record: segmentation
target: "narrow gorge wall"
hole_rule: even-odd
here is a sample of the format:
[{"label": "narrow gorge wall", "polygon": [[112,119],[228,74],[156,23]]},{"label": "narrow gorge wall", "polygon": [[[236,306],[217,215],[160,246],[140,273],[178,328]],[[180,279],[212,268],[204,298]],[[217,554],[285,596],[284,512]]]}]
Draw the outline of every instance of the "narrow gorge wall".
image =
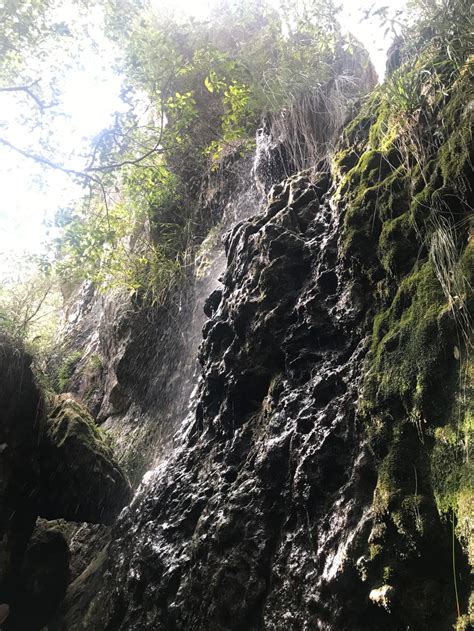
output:
[{"label": "narrow gorge wall", "polygon": [[[153,628],[238,629],[261,628],[313,628],[317,621],[357,621],[358,613],[351,611],[357,601],[353,582],[344,576],[349,552],[369,526],[367,516],[374,480],[355,419],[357,388],[365,346],[359,328],[363,303],[352,301],[343,266],[337,264],[338,216],[328,203],[320,205],[330,183],[326,173],[313,185],[304,177],[295,178],[275,194],[266,214],[238,225],[227,239],[228,266],[221,298],[213,303],[213,316],[205,328],[201,357],[204,373],[196,420],[191,419],[180,448],[149,478],[124,516],[112,549],[114,594],[106,583],[87,613],[99,628]],[[121,555],[119,551],[133,547],[133,555]]]},{"label": "narrow gorge wall", "polygon": [[71,302],[62,335],[66,349],[62,363],[64,375],[62,388],[84,402],[111,438],[120,461],[136,486],[145,472],[158,463],[182,421],[195,407],[194,393],[199,375],[197,357],[206,315],[203,309],[205,300],[219,284],[219,278],[226,267],[222,236],[238,219],[253,213],[259,208],[263,200],[252,172],[253,157],[240,158],[237,153],[229,156],[219,171],[212,173],[202,187],[199,204],[195,212],[195,229],[202,234],[195,249],[196,262],[188,265],[187,275],[180,289],[163,305],[150,305],[124,291],[98,292],[91,285],[85,284]]},{"label": "narrow gorge wall", "polygon": [[[111,528],[84,526],[75,532],[73,550],[78,567],[61,608],[48,624],[49,631],[314,631],[380,631],[469,629],[469,569],[472,564],[472,412],[470,406],[472,284],[472,107],[468,61],[455,71],[443,65],[443,90],[432,74],[405,67],[403,77],[417,82],[419,102],[407,104],[401,117],[388,88],[375,88],[346,127],[332,157],[293,175],[282,143],[264,127],[257,136],[256,159],[231,154],[204,184],[195,218],[202,236],[195,263],[181,292],[164,306],[145,308],[137,296],[99,295],[89,286],[72,311],[66,333],[72,356],[62,386],[87,404],[111,439],[118,459],[131,478],[135,494]],[[74,411],[77,405],[69,395],[61,399]]]},{"label": "narrow gorge wall", "polygon": [[[449,99],[442,96],[430,112],[429,126],[443,125],[443,134],[427,170],[421,172],[386,134],[377,135],[387,109],[376,93],[348,128],[330,170],[297,174],[274,186],[263,210],[235,225],[225,238],[227,264],[221,285],[208,298],[200,355],[201,372],[195,413],[180,416],[173,449],[163,454],[158,466],[146,475],[133,500],[113,528],[111,542],[94,565],[71,586],[55,629],[151,630],[361,630],[439,629],[468,628],[468,608],[469,486],[473,470],[465,462],[462,441],[469,440],[464,375],[469,363],[462,322],[471,300],[472,247],[468,225],[470,188],[460,196],[458,184],[470,176],[471,111],[463,101],[467,83],[459,82]],[[451,279],[464,278],[456,303],[445,290],[432,222],[433,193],[443,201],[443,227],[456,241],[449,272]]]}]

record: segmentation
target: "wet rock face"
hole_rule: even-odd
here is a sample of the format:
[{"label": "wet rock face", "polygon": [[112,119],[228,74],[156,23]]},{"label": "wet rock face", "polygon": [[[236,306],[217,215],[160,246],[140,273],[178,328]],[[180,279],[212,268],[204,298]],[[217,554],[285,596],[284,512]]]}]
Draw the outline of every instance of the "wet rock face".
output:
[{"label": "wet rock face", "polygon": [[36,448],[38,434],[41,433],[42,419],[42,398],[34,382],[30,366],[32,358],[5,336],[0,336],[0,594],[4,582],[18,563],[33,529],[36,513],[34,486],[32,482],[38,474],[38,464]]},{"label": "wet rock face", "polygon": [[263,121],[263,126],[257,130],[256,145],[256,155],[253,168],[257,184],[261,191],[266,195],[270,190],[274,183],[284,179],[290,173],[296,171],[296,167],[291,161],[288,150],[284,143],[273,138],[271,132],[271,122],[268,118]]},{"label": "wet rock face", "polygon": [[92,418],[85,408],[67,395],[57,397],[56,403],[47,420],[40,450],[40,492],[39,515],[48,519],[63,518],[74,521],[110,524],[131,497],[130,486],[124,474],[115,461],[111,450],[96,427]]},{"label": "wet rock face", "polygon": [[2,628],[6,631],[31,631],[41,629],[64,597],[70,576],[69,565],[69,547],[63,535],[57,530],[43,526],[36,529],[29,543],[21,563],[16,569],[13,584],[9,586],[11,595],[9,602],[11,612],[5,624]]},{"label": "wet rock face", "polygon": [[59,397],[56,406],[47,418],[42,396],[34,380],[30,357],[19,343],[0,335],[0,604],[9,604],[9,615],[3,629],[13,631],[35,631],[43,626],[63,597],[69,580],[69,547],[62,534],[42,524],[34,528],[38,515],[104,523],[110,523],[131,496],[130,486],[108,447],[84,407],[66,396]]},{"label": "wet rock face", "polygon": [[[196,418],[183,426],[182,445],[148,479],[115,528],[100,593],[88,594],[87,624],[102,629],[153,630],[306,629],[379,629],[386,613],[371,602],[358,564],[360,541],[366,541],[370,531],[369,514],[375,479],[355,418],[358,382],[365,350],[361,326],[363,299],[353,303],[350,290],[351,279],[338,258],[338,218],[325,198],[329,181],[325,176],[314,184],[304,177],[294,177],[274,189],[265,213],[236,225],[226,242],[228,262],[221,292],[214,293],[205,308],[212,317],[205,326],[200,358],[203,376]],[[85,629],[86,623],[66,615],[61,629]]]}]

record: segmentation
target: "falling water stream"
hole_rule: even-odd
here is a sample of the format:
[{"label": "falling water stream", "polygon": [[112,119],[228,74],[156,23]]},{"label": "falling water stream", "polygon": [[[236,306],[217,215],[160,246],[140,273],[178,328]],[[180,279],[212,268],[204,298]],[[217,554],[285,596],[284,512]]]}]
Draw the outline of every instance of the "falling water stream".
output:
[{"label": "falling water stream", "polygon": [[[360,312],[351,302],[349,277],[338,255],[339,215],[331,203],[330,178],[322,172],[314,183],[306,176],[295,177],[273,190],[270,203],[263,209],[254,174],[266,177],[259,190],[268,190],[269,176],[264,164],[257,162],[252,170],[244,163],[238,183],[223,202],[221,231],[210,249],[202,249],[209,262],[204,275],[196,274],[192,297],[180,320],[186,344],[175,343],[180,355],[159,349],[145,369],[158,372],[152,381],[152,404],[136,425],[152,427],[144,472],[131,504],[124,508],[114,528],[94,615],[102,629],[137,631],[144,629],[229,629],[280,628],[334,629],[323,622],[327,616],[345,616],[340,604],[348,602],[343,578],[356,541],[367,536],[371,483],[364,482],[365,453],[354,421],[358,381],[366,346],[356,327]],[[202,309],[207,297],[220,286],[219,296],[207,322]],[[173,381],[173,396],[166,398],[160,388]],[[164,382],[158,370],[173,361]],[[260,147],[257,156],[271,156],[266,147]],[[225,258],[221,236],[227,233]]]},{"label": "falling water stream", "polygon": [[[148,384],[145,398],[133,397],[125,414],[111,414],[103,424],[113,437],[119,455],[125,463],[130,462],[131,477],[136,485],[143,475],[145,483],[150,478],[154,469],[162,464],[174,447],[181,442],[185,431],[195,414],[196,398],[200,376],[200,367],[197,360],[199,347],[202,339],[202,329],[207,317],[204,312],[204,303],[214,290],[220,286],[220,278],[226,267],[223,238],[238,222],[258,213],[265,199],[264,191],[268,186],[269,171],[265,170],[265,183],[261,181],[263,171],[256,168],[263,157],[269,161],[271,155],[263,148],[269,141],[264,134],[259,134],[257,141],[257,150],[254,157],[238,160],[231,164],[232,184],[219,200],[217,212],[221,219],[199,248],[192,278],[175,312],[166,314],[169,319],[166,328],[154,342],[154,350],[149,348],[141,362],[134,359],[138,381],[142,380]],[[226,189],[225,174],[219,174],[213,188]]]}]

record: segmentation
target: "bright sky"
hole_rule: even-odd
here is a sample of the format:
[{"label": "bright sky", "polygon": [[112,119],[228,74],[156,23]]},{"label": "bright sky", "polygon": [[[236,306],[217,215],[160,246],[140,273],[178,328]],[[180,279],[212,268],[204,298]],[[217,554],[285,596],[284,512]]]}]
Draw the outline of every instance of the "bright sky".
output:
[{"label": "bright sky", "polygon": [[[0,279],[2,270],[12,253],[18,254],[23,251],[37,253],[42,251],[44,241],[51,237],[51,224],[56,211],[81,197],[81,189],[73,183],[70,177],[57,171],[43,168],[0,145]],[[110,124],[114,113],[124,107],[119,97],[120,79],[113,70],[116,53],[101,35],[101,17],[97,14],[95,38],[99,44],[99,50],[93,50],[90,45],[80,52],[80,63],[72,64],[65,77],[61,109],[68,115],[59,118],[55,130],[55,137],[61,140],[59,144],[77,157],[68,158],[68,164],[80,167],[80,155],[86,151],[92,137]],[[368,49],[379,76],[383,76],[386,51],[391,41],[390,37],[384,39],[382,28],[374,22],[361,21],[362,10],[374,5],[401,8],[405,0],[342,0],[343,11],[340,17],[343,27],[357,37]],[[209,0],[168,0],[170,7],[190,13],[197,17],[206,16]],[[12,126],[8,131],[8,139],[19,146],[26,146],[33,132],[20,126]],[[0,106],[3,116],[9,115],[13,102],[6,94],[0,94]],[[158,8],[163,6],[163,0],[154,0]]]},{"label": "bright sky", "polygon": [[[69,176],[56,170],[44,168],[0,145],[0,189],[2,193],[0,200],[0,255],[11,250],[15,252],[23,250],[36,253],[42,250],[42,244],[50,235],[48,224],[52,222],[55,212],[60,208],[70,205],[72,200],[81,198],[83,191]],[[63,109],[69,115],[57,121],[56,134],[63,146],[74,150],[76,154],[86,151],[92,138],[111,123],[114,112],[124,108],[119,98],[120,78],[97,66],[94,59],[90,56],[84,70],[71,72],[68,78],[63,100]],[[25,133],[18,130],[7,137],[20,147],[24,146]],[[65,157],[67,166],[80,168],[85,164],[81,158]]]},{"label": "bright sky", "polygon": [[[121,80],[113,70],[116,52],[102,34],[102,13],[87,16],[90,40],[69,38],[69,48],[65,50],[63,59],[52,61],[61,67],[61,72],[53,79],[64,78],[59,87],[61,91],[61,101],[56,109],[61,113],[54,120],[52,144],[55,148],[55,161],[70,167],[79,169],[84,166],[84,159],[93,137],[110,124],[114,113],[125,108],[119,97]],[[51,238],[54,215],[60,209],[68,206],[83,195],[83,190],[68,175],[56,170],[45,168],[5,147],[0,144],[0,274],[0,282],[11,270],[22,252],[37,253],[44,251],[44,242]],[[0,95],[0,107],[2,118],[10,122],[2,135],[19,148],[27,148],[40,140],[38,133],[26,126],[21,119],[22,112],[29,111],[33,104],[25,96],[24,110],[18,111],[18,100],[7,92]],[[61,11],[55,16],[58,21],[70,22],[71,10],[67,0]],[[74,32],[80,33],[84,25],[79,16]],[[44,85],[48,83],[50,77],[41,76]],[[95,50],[91,45],[91,39],[97,43]]]}]

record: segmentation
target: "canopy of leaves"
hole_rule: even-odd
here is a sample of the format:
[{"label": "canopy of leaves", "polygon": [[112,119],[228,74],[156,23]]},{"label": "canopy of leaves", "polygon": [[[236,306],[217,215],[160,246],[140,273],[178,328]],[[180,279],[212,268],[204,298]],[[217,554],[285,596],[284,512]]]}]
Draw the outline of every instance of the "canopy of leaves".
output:
[{"label": "canopy of leaves", "polygon": [[[186,162],[185,178],[199,175],[209,155],[216,159],[225,147],[242,138],[252,138],[264,114],[270,111],[279,112],[289,105],[294,99],[318,89],[336,76],[349,74],[347,49],[349,41],[342,37],[336,17],[337,9],[331,0],[316,2],[284,2],[278,11],[266,2],[245,1],[222,2],[215,6],[208,19],[199,22],[192,19],[183,21],[166,14],[157,15],[150,12],[139,19],[126,42],[128,79],[136,89],[143,90],[165,110],[167,122],[163,143],[171,168],[180,172]],[[361,61],[367,65],[368,59],[366,55]]]},{"label": "canopy of leaves", "polygon": [[[312,123],[319,103],[327,110],[339,106],[327,98],[327,94],[355,97],[364,86],[361,76],[370,74],[370,61],[360,46],[340,32],[334,0],[282,0],[278,8],[263,0],[225,0],[215,4],[208,17],[198,20],[154,9],[148,0],[70,0],[77,14],[75,21],[60,19],[67,0],[7,0],[0,9],[3,22],[0,90],[16,92],[29,103],[30,111],[40,115],[55,96],[55,63],[52,59],[59,50],[77,52],[77,29],[88,32],[88,12],[99,7],[109,36],[123,52],[124,100],[129,106],[128,111],[115,117],[115,124],[95,138],[87,165],[78,171],[49,159],[43,162],[87,181],[90,190],[82,205],[63,211],[58,220],[63,232],[53,251],[58,271],[70,283],[89,278],[104,288],[117,284],[131,290],[139,290],[160,300],[180,282],[192,245],[194,207],[199,187],[208,170],[214,168],[225,154],[249,151],[262,117],[272,115],[280,129],[305,147],[311,135],[329,129],[334,137],[346,112],[342,107],[334,121],[322,118],[319,128]],[[37,81],[37,67],[49,58],[48,85]],[[426,13],[439,3],[434,0],[420,0],[415,3],[419,13]],[[454,12],[452,0],[445,0],[446,7]],[[382,10],[381,19],[389,21]]]},{"label": "canopy of leaves", "polygon": [[[335,19],[337,10],[331,0],[285,2],[278,11],[266,2],[236,0],[216,4],[208,18],[199,21],[145,8],[142,3],[106,3],[106,13],[111,35],[124,53],[125,67],[124,99],[131,105],[127,113],[116,117],[115,125],[97,139],[87,174],[98,179],[94,194],[82,207],[64,214],[61,220],[64,232],[56,251],[60,273],[73,279],[88,278],[106,287],[116,282],[130,289],[139,289],[159,300],[165,296],[158,286],[175,287],[173,278],[180,278],[192,244],[192,221],[197,191],[208,170],[218,163],[223,153],[248,151],[253,145],[256,130],[265,114],[284,110],[302,96],[319,90],[336,76],[349,75],[354,68],[353,57]],[[367,56],[359,52],[358,65],[369,64]],[[158,275],[158,268],[169,271]]]}]

